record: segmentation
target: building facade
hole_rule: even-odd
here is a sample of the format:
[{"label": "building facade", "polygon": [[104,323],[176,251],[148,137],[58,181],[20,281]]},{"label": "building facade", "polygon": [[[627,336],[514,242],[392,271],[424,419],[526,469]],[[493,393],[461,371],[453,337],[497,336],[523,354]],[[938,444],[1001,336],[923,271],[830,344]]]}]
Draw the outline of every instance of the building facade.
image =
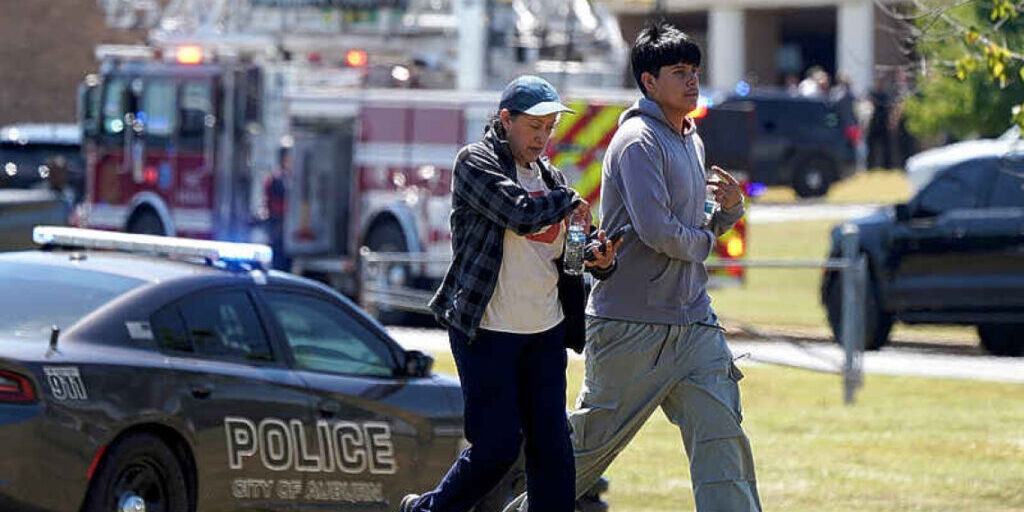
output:
[{"label": "building facade", "polygon": [[142,30],[123,30],[111,29],[106,26],[103,9],[93,0],[49,0],[45,1],[5,1],[0,18],[0,69],[4,70],[0,78],[0,126],[14,123],[37,122],[74,122],[76,113],[76,89],[87,73],[95,72],[97,64],[93,49],[99,43],[135,43],[144,41],[146,32]]},{"label": "building facade", "polygon": [[604,2],[604,6],[617,15],[625,37],[631,42],[644,22],[653,15],[663,17],[695,38],[705,50],[702,81],[717,90],[730,90],[741,80],[756,86],[783,86],[792,81],[802,79],[809,68],[820,65],[831,77],[848,76],[857,95],[865,94],[888,71],[907,63],[911,58],[908,48],[907,29],[903,23],[893,18],[889,13],[905,8],[898,2],[886,2],[882,8],[872,0],[617,0]]}]

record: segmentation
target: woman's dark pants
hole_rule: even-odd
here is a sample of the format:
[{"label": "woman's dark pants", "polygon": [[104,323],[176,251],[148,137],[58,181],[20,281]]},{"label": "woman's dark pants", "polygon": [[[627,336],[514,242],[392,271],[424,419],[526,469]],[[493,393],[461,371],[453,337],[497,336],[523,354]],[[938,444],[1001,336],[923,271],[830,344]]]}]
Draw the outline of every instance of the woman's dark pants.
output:
[{"label": "woman's dark pants", "polygon": [[471,446],[463,451],[435,490],[421,496],[410,510],[421,512],[465,512],[472,507],[496,485],[517,460],[525,438],[527,488],[530,498],[530,512],[573,512],[575,496],[575,473],[565,409],[567,355],[563,344],[564,326],[560,325],[545,332],[525,335],[481,330],[472,342],[460,331],[449,327],[449,338],[461,381],[465,404],[465,435]]}]

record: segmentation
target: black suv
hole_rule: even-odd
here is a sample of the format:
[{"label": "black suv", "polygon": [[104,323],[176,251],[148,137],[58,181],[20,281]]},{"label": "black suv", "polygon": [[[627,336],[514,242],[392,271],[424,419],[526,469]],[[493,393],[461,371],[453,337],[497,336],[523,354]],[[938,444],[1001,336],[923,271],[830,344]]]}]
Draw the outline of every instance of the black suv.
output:
[{"label": "black suv", "polygon": [[[731,167],[747,169],[749,181],[772,185],[790,185],[800,197],[818,197],[826,194],[831,184],[853,174],[858,168],[857,149],[861,142],[861,131],[855,120],[852,102],[794,96],[782,92],[756,91],[749,95],[728,97],[709,111],[701,132],[707,146],[707,152],[722,161],[722,156],[743,162],[734,162]],[[718,122],[724,118],[736,119],[737,113],[745,113],[744,126],[738,128],[737,122]]]},{"label": "black suv", "polygon": [[[887,342],[893,322],[976,325],[982,346],[995,355],[1024,356],[1024,157],[1018,148],[1009,153],[989,151],[954,158],[937,167],[931,180],[907,203],[852,221],[860,227],[860,249],[867,256],[870,271],[865,298],[865,348],[877,349]],[[825,272],[822,283],[822,297],[833,332],[839,340],[841,311],[841,281],[839,272]],[[839,257],[841,240],[838,227],[832,231],[831,257]]]}]

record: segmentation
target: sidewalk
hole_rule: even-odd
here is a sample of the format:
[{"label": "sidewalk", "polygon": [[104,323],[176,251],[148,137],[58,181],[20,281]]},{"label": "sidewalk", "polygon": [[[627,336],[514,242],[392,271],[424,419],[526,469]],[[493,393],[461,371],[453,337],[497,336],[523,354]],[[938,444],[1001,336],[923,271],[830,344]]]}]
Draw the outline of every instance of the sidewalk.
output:
[{"label": "sidewalk", "polygon": [[[901,347],[887,347],[879,351],[864,353],[863,366],[866,374],[877,374],[1024,383],[1024,358],[1004,358],[988,356],[939,353],[935,351]],[[817,371],[838,372],[844,357],[841,347],[828,343],[818,343],[779,341],[745,341],[730,340],[729,345],[739,364],[769,364],[787,366]],[[415,349],[434,354],[450,353],[446,331],[437,329],[389,327],[388,332],[407,349]],[[582,356],[570,351],[570,360],[581,360]]]}]

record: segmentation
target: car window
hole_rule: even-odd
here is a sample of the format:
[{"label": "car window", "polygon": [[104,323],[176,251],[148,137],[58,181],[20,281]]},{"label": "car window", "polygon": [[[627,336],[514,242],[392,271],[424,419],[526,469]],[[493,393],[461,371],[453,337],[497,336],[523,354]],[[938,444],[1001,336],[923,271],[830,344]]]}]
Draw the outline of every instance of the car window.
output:
[{"label": "car window", "polygon": [[150,326],[158,347],[162,349],[183,352],[194,352],[194,348],[188,334],[188,330],[178,304],[173,304],[158,311],[150,317]]},{"label": "car window", "polygon": [[139,113],[140,120],[144,124],[146,136],[166,138],[172,135],[177,123],[176,85],[168,80],[149,80],[143,94],[142,109]]},{"label": "car window", "polygon": [[82,167],[79,163],[80,153],[77,146],[31,143],[24,144],[8,144],[0,143],[0,171],[0,187],[25,187],[30,186],[45,179],[45,174],[40,172],[40,167],[49,163],[51,159],[59,156],[64,158],[71,170]]},{"label": "car window", "polygon": [[260,322],[253,304],[248,294],[240,290],[223,290],[198,294],[181,302],[181,309],[190,339],[197,354],[214,357],[248,361],[270,361],[274,360],[265,332]]},{"label": "car window", "polygon": [[0,281],[4,290],[0,295],[0,337],[29,339],[37,341],[48,339],[53,324],[64,331],[88,314],[121,295],[145,283],[141,280],[99,272],[9,261],[0,261]]},{"label": "car window", "polygon": [[125,101],[127,90],[127,79],[122,77],[116,77],[107,81],[103,98],[102,115],[103,132],[109,135],[116,135],[124,132],[124,116],[126,109]]},{"label": "car window", "polygon": [[328,301],[304,294],[279,291],[266,291],[265,296],[271,310],[281,325],[298,367],[310,370],[346,374],[376,376],[392,376],[393,370],[389,349],[381,339],[344,309]]},{"label": "car window", "polygon": [[186,83],[182,86],[181,101],[181,120],[180,135],[183,140],[195,144],[201,144],[206,131],[207,118],[213,111],[210,86],[208,82],[191,81]]},{"label": "car window", "polygon": [[771,101],[761,101],[756,103],[756,109],[758,119],[762,124],[763,129],[766,123],[771,124],[771,129],[778,129],[780,124],[785,122],[786,118],[786,110],[779,102]]},{"label": "car window", "polygon": [[936,215],[956,209],[969,209],[983,206],[981,198],[985,197],[991,182],[991,174],[992,170],[991,160],[975,160],[966,162],[939,174],[937,178],[923,189],[917,197],[915,212],[919,216]]},{"label": "car window", "polygon": [[990,206],[994,208],[1002,208],[1011,207],[1020,208],[1024,207],[1024,161],[1003,161],[997,171],[990,201]]}]

